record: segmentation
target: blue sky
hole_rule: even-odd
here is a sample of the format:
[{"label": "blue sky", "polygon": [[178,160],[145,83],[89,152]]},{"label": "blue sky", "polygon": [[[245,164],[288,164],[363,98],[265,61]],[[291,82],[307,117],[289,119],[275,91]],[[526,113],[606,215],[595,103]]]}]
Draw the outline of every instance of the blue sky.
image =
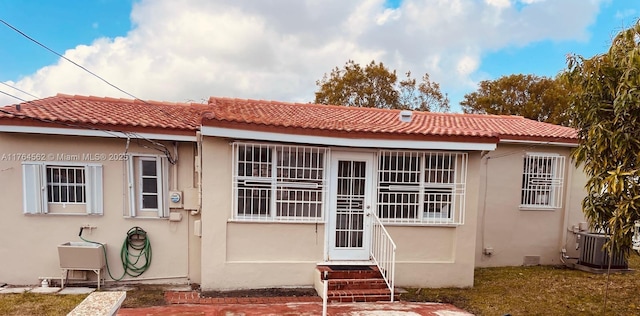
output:
[{"label": "blue sky", "polygon": [[[61,53],[80,44],[91,44],[94,39],[101,37],[112,37],[125,35],[132,26],[129,17],[132,7],[132,2],[123,0],[79,1],[0,0],[0,17],[7,22],[56,51]],[[0,70],[0,81],[15,80],[33,73],[44,66],[55,63],[59,57],[43,49],[1,24],[0,35],[3,44],[0,48],[0,60],[5,61]]]},{"label": "blue sky", "polygon": [[559,41],[555,40],[546,40],[535,42],[522,46],[507,47],[495,52],[488,52],[482,62],[481,70],[487,73],[493,78],[514,73],[530,73],[547,76],[554,76],[566,67],[566,54],[576,54],[588,57],[606,52],[610,46],[612,37],[624,27],[628,27],[640,17],[640,1],[631,1],[619,0],[604,3],[596,17],[594,22],[585,29],[586,37],[572,40]]},{"label": "blue sky", "polygon": [[[553,76],[564,68],[567,53],[589,56],[605,52],[616,32],[636,21],[640,15],[640,0],[461,0],[439,1],[395,0],[364,0],[345,3],[339,0],[327,0],[318,5],[316,1],[284,0],[277,2],[188,0],[180,2],[170,0],[138,1],[115,0],[77,1],[0,0],[0,18],[56,51],[79,63],[130,93],[144,99],[199,102],[211,95],[302,102],[313,101],[316,81],[325,73],[351,59],[364,63],[374,59],[401,73],[410,70],[417,77],[426,72],[451,96],[453,110],[466,93],[474,91],[478,81],[519,73]],[[0,24],[0,81],[41,97],[59,93],[127,97]],[[0,84],[0,90],[28,100],[32,98]],[[17,101],[0,94],[0,104],[10,104]]]}]

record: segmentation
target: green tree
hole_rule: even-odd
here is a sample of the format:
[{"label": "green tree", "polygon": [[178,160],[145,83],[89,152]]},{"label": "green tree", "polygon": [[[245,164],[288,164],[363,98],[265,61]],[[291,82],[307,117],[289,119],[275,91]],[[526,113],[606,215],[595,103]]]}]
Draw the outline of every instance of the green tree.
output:
[{"label": "green tree", "polygon": [[572,154],[577,165],[582,165],[589,178],[586,186],[587,195],[582,204],[584,212],[592,227],[612,235],[608,245],[619,251],[629,252],[635,221],[640,220],[640,70],[640,19],[634,26],[617,34],[607,52],[588,59],[575,55],[569,56],[567,78],[575,87],[571,114],[572,122],[579,131],[579,145]]},{"label": "green tree", "polygon": [[328,74],[324,74],[322,79],[315,82],[319,89],[315,94],[315,103],[341,105],[359,107],[368,107],[392,109],[407,109],[423,111],[449,111],[449,98],[441,92],[439,84],[431,81],[428,74],[423,75],[421,83],[411,77],[411,72],[407,72],[405,78],[398,82],[398,77],[395,70],[391,71],[382,63],[371,62],[364,67],[350,60],[341,68],[336,67]]},{"label": "green tree", "polygon": [[415,79],[411,77],[411,73],[410,71],[406,73],[406,78],[399,82],[398,88],[399,94],[399,104],[398,108],[403,109],[412,109],[421,111],[450,112],[449,100],[447,95],[442,93],[439,84],[430,80],[429,74],[424,74],[420,83]]},{"label": "green tree", "polygon": [[460,103],[464,112],[469,113],[517,115],[539,121],[568,126],[569,120],[567,113],[569,105],[569,85],[561,78],[556,79],[531,75],[516,74],[505,76],[495,80],[485,80],[480,82],[478,90],[464,96],[464,100]]}]

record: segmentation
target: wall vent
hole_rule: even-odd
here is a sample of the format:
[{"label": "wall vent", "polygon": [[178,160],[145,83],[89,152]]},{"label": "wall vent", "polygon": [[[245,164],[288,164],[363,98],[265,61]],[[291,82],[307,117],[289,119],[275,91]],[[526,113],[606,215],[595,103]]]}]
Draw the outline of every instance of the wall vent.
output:
[{"label": "wall vent", "polygon": [[524,256],[523,259],[523,265],[526,266],[531,266],[540,265],[540,256],[535,255],[531,255],[529,256]]},{"label": "wall vent", "polygon": [[[608,238],[606,235],[602,234],[588,233],[584,232],[579,234],[579,259],[577,263],[584,266],[601,269],[607,269],[609,266],[609,252],[602,247],[607,242]],[[623,253],[614,253],[612,257],[611,266],[612,269],[628,269],[628,263]]]}]

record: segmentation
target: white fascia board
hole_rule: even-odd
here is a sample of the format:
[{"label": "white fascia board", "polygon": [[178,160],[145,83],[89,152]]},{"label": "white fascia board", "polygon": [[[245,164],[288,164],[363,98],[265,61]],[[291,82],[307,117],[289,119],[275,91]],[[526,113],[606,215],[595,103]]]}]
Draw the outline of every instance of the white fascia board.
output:
[{"label": "white fascia board", "polygon": [[0,132],[28,133],[33,134],[65,135],[78,136],[106,137],[111,138],[134,138],[139,137],[147,139],[160,140],[196,142],[196,136],[164,134],[130,132],[121,132],[101,130],[62,128],[40,127],[25,126],[0,125]]},{"label": "white fascia board", "polygon": [[364,139],[303,135],[276,133],[214,127],[202,126],[201,129],[202,136],[212,136],[239,139],[282,142],[312,144],[333,146],[371,148],[412,149],[460,150],[473,151],[490,151],[495,150],[497,145],[493,143],[455,142],[433,141],[399,140],[377,139]]},{"label": "white fascia board", "polygon": [[578,143],[553,142],[538,141],[516,140],[502,139],[501,138],[500,143],[511,144],[525,144],[529,145],[533,144],[538,145],[549,145],[553,146],[574,147],[578,147]]}]

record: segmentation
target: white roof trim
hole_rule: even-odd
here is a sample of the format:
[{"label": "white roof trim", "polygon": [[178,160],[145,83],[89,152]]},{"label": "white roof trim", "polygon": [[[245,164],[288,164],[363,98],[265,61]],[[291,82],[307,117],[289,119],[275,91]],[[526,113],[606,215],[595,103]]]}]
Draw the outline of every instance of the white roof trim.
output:
[{"label": "white roof trim", "polygon": [[62,128],[41,127],[25,126],[4,125],[0,125],[0,132],[8,132],[23,133],[40,134],[63,135],[82,136],[105,137],[113,138],[142,137],[148,139],[160,140],[181,141],[196,142],[196,136],[164,134],[146,133],[133,132],[129,133],[125,132],[120,132],[101,130]]},{"label": "white roof trim", "polygon": [[502,139],[501,138],[500,143],[515,144],[527,144],[548,145],[557,146],[572,147],[578,147],[578,143],[553,142],[538,141],[520,140],[516,140]]},{"label": "white roof trim", "polygon": [[491,151],[496,149],[496,144],[492,143],[453,142],[435,141],[399,140],[376,139],[348,138],[304,135],[254,131],[216,127],[202,126],[201,131],[202,135],[240,139],[270,141],[315,144],[333,146],[372,148],[430,149],[445,150],[473,150],[482,151],[487,150]]}]

